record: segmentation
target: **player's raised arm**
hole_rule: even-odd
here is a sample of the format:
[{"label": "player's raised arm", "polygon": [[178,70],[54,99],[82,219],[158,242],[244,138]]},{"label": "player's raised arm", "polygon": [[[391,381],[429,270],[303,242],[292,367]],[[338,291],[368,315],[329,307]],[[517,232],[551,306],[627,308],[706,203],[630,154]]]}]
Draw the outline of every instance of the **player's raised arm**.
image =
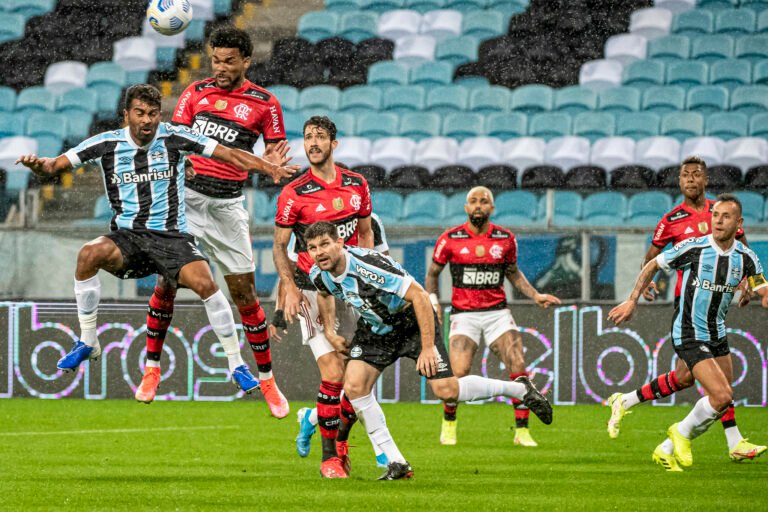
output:
[{"label": "player's raised arm", "polygon": [[21,164],[30,169],[36,174],[42,176],[51,176],[68,170],[72,168],[71,162],[64,154],[54,158],[40,157],[33,154],[20,156],[16,161],[15,164]]},{"label": "player's raised arm", "polygon": [[525,296],[535,301],[537,305],[543,308],[547,308],[552,305],[556,305],[561,304],[560,299],[553,295],[540,293],[532,286],[523,273],[518,267],[516,263],[507,264],[505,275],[512,285]]},{"label": "player's raised arm", "polygon": [[258,172],[271,177],[275,183],[279,183],[281,179],[291,177],[299,170],[299,166],[280,166],[262,158],[239,149],[228,147],[218,144],[213,152],[212,157],[217,160],[229,163],[243,170],[250,172]]}]

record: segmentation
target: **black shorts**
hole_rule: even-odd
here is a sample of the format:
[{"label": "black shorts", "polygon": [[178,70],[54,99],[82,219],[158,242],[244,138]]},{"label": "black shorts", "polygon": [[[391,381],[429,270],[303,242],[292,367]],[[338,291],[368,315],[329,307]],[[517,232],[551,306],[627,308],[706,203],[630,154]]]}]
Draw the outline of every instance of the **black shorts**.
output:
[{"label": "black shorts", "polygon": [[[392,331],[384,335],[379,335],[372,332],[371,327],[362,318],[358,320],[357,328],[350,347],[349,356],[351,360],[360,360],[372,366],[381,372],[402,357],[406,357],[417,360],[421,352],[421,339],[420,332],[414,311],[410,309],[401,314],[402,322],[398,323]],[[438,354],[437,363],[437,373],[428,379],[440,379],[453,376],[448,354],[441,336],[442,331],[435,314],[435,345]]]},{"label": "black shorts", "polygon": [[704,360],[730,355],[729,345],[725,337],[713,342],[689,341],[675,347],[675,351],[679,358],[683,360],[691,372],[696,364]]},{"label": "black shorts", "polygon": [[124,264],[122,268],[111,273],[121,279],[138,279],[154,274],[160,274],[176,287],[178,275],[182,267],[191,262],[200,260],[207,261],[206,257],[197,249],[195,238],[191,234],[176,232],[168,232],[152,230],[138,230],[120,229],[105,236],[113,241],[122,253]]}]

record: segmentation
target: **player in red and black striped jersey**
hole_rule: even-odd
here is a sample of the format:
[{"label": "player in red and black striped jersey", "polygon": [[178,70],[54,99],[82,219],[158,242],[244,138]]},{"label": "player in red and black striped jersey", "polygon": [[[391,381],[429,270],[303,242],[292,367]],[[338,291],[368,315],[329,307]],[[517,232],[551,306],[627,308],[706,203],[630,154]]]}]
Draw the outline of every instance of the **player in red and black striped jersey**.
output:
[{"label": "player in red and black striped jersey", "polygon": [[[447,230],[437,241],[432,262],[427,273],[425,287],[441,319],[443,315],[437,299],[439,275],[448,263],[453,282],[450,339],[450,361],[455,375],[460,378],[468,374],[479,344],[484,340],[510,371],[511,380],[526,375],[521,335],[507,305],[504,283],[506,277],[519,292],[545,308],[561,302],[556,296],[538,293],[517,266],[517,244],[513,232],[489,222],[494,209],[493,194],[486,187],[475,187],[468,192],[465,208],[469,222]],[[515,405],[516,429],[514,443],[523,446],[537,446],[528,430],[529,410],[516,401]],[[442,444],[456,444],[456,402],[446,402],[440,440]]]},{"label": "player in red and black striped jersey", "polygon": [[[344,347],[334,347],[324,335],[317,304],[317,291],[307,275],[314,261],[308,256],[304,233],[311,224],[320,221],[327,221],[336,225],[339,236],[349,245],[373,248],[373,235],[371,225],[371,197],[367,182],[362,175],[334,165],[333,152],[337,145],[335,124],[329,118],[316,116],[306,120],[304,127],[304,147],[311,166],[306,173],[284,187],[278,199],[276,215],[273,253],[283,292],[279,301],[283,306],[285,319],[290,323],[300,315],[303,341],[310,346],[316,359],[322,380],[317,398],[317,411],[323,446],[321,473],[328,478],[346,473],[341,458],[346,454],[337,452],[336,440],[340,421],[340,408],[354,416],[354,410],[348,400],[342,402],[341,391],[343,386],[344,360],[340,352]],[[339,333],[351,341],[357,321],[355,313],[340,302],[336,309]],[[299,258],[295,266],[288,255],[288,245],[292,234],[296,235],[295,250]],[[345,442],[339,446],[344,452]]]},{"label": "player in red and black striped jersey", "polygon": [[[680,189],[684,196],[683,202],[664,215],[657,225],[652,241],[643,262],[643,266],[660,254],[669,243],[677,244],[690,238],[707,235],[712,232],[712,209],[716,201],[707,199],[705,191],[708,179],[706,162],[696,156],[686,158],[681,164],[679,181]],[[618,437],[623,417],[630,408],[640,403],[666,397],[680,390],[688,388],[694,384],[693,376],[682,359],[678,359],[674,370],[658,376],[638,389],[628,393],[614,393],[607,401],[612,410],[607,429],[610,437],[614,438]],[[735,460],[752,459],[766,451],[767,447],[750,443],[743,438],[736,424],[734,407],[733,403],[720,419],[726,436],[730,457]],[[732,365],[730,353],[720,355],[717,359],[725,364],[727,378],[732,381]],[[651,283],[643,295],[649,302],[654,300],[656,289],[655,283]],[[676,304],[680,297],[681,277],[682,272],[678,271],[677,282],[674,295]],[[742,228],[739,228],[735,237],[746,245],[746,237]],[[748,303],[750,294],[743,292],[740,306]]]}]

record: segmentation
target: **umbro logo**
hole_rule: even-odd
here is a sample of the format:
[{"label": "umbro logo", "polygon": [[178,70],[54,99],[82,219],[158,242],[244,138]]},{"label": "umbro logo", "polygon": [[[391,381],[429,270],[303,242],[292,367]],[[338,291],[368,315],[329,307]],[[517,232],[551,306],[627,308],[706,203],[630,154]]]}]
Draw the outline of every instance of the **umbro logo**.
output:
[{"label": "umbro logo", "polygon": [[322,212],[326,211],[326,208],[321,204],[319,204],[316,209],[315,211],[318,212]]},{"label": "umbro logo", "polygon": [[694,233],[692,232],[694,232],[692,228],[689,226],[685,229],[684,234]]},{"label": "umbro logo", "polygon": [[460,254],[469,254],[470,252],[467,247],[464,247],[460,252]]},{"label": "umbro logo", "polygon": [[209,103],[210,102],[206,99],[208,98],[204,98],[197,104],[200,105],[208,105]]},{"label": "umbro logo", "polygon": [[704,345],[700,345],[699,348],[702,352],[709,353],[710,353],[710,349],[706,346]]}]

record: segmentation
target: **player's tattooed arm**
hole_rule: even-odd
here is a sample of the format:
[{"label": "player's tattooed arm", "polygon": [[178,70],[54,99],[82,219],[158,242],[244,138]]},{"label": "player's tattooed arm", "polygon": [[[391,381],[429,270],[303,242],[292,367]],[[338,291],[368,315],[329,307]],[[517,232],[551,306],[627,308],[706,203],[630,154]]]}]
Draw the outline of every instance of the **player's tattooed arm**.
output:
[{"label": "player's tattooed arm", "polygon": [[539,293],[530,283],[522,271],[514,263],[508,265],[506,270],[505,275],[512,285],[525,296],[535,301],[537,305],[545,309],[552,305],[557,305],[561,303],[560,299],[553,295]]},{"label": "player's tattooed arm", "polygon": [[425,279],[425,288],[429,295],[431,303],[438,316],[438,319],[441,325],[443,320],[443,312],[439,302],[439,276],[445,266],[432,261],[427,271]]},{"label": "player's tattooed arm", "polygon": [[430,377],[436,374],[437,370],[437,353],[435,345],[435,329],[434,312],[427,293],[417,282],[413,281],[410,285],[403,298],[412,304],[419,328],[421,340],[421,351],[416,364],[417,370],[426,377]]},{"label": "player's tattooed arm", "polygon": [[61,155],[55,158],[38,157],[37,155],[31,154],[20,156],[15,163],[24,165],[37,175],[46,176],[51,176],[71,169],[72,165],[70,161],[65,155]]},{"label": "player's tattooed arm", "polygon": [[371,217],[369,216],[364,218],[360,218],[358,222],[358,243],[359,247],[371,249],[375,248],[374,247],[374,241]]},{"label": "player's tattooed arm", "polygon": [[275,228],[273,244],[273,260],[277,269],[280,281],[283,285],[283,309],[285,318],[289,324],[298,316],[300,309],[300,304],[304,299],[303,295],[296,285],[293,274],[294,269],[293,262],[289,259],[287,249],[292,230],[288,228],[276,227]]},{"label": "player's tattooed arm", "polygon": [[637,279],[634,287],[628,299],[611,310],[608,315],[608,319],[612,321],[617,325],[630,320],[636,311],[638,301],[643,290],[645,290],[653,277],[660,268],[656,259],[653,259],[644,266]]},{"label": "player's tattooed arm", "polygon": [[[663,250],[655,245],[651,244],[645,256],[642,264],[641,269],[650,261],[655,259]],[[647,301],[652,302],[655,298],[657,291],[656,284],[653,279],[649,284],[643,291],[642,295]]]}]

